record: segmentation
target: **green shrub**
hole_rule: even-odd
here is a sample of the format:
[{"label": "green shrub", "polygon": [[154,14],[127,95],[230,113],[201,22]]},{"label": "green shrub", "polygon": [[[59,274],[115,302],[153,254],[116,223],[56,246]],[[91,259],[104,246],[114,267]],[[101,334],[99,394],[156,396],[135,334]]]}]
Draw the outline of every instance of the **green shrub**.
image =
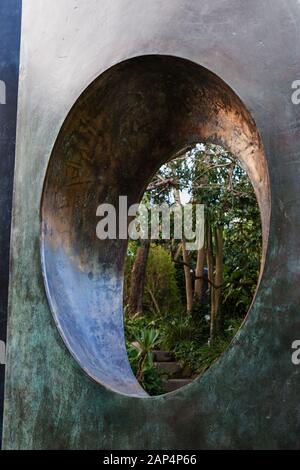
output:
[{"label": "green shrub", "polygon": [[209,344],[207,335],[205,342],[193,339],[187,339],[179,342],[172,350],[172,352],[176,360],[184,367],[186,366],[190,368],[192,372],[196,375],[202,374],[206,370],[213,364],[228,347],[230,343],[240,326],[241,321],[236,319],[226,320],[224,332],[216,338],[212,344]]},{"label": "green shrub", "polygon": [[156,329],[146,328],[141,329],[141,320],[137,318],[135,319],[131,319],[126,321],[127,331],[130,331],[130,335],[131,341],[127,340],[126,343],[128,358],[133,371],[136,376],[138,381],[149,395],[158,395],[163,393],[163,387],[162,374],[154,367],[153,360],[153,351],[157,346],[159,342],[159,333]]},{"label": "green shrub", "polygon": [[167,350],[171,352],[176,349],[178,344],[185,341],[191,341],[193,340],[200,344],[207,340],[209,333],[209,324],[204,315],[205,311],[196,314],[188,315],[184,312],[174,315],[166,315],[160,319],[160,330],[161,342],[165,348]]},{"label": "green shrub", "polygon": [[178,345],[173,351],[174,356],[179,363],[183,366],[189,367],[194,374],[197,375],[201,374],[211,366],[227,348],[229,344],[230,340],[223,338],[217,338],[211,346],[207,342],[200,345],[197,341],[184,341],[178,344]]}]

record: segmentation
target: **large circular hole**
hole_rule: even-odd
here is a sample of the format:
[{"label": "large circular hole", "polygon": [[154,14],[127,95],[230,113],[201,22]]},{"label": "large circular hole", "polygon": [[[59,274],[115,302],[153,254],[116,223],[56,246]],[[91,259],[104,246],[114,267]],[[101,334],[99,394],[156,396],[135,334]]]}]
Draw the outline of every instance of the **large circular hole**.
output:
[{"label": "large circular hole", "polygon": [[109,69],[93,82],[79,98],[68,115],[56,141],[48,166],[41,204],[41,250],[42,268],[48,301],[56,324],[68,349],[86,373],[107,388],[126,395],[142,397],[148,396],[136,379],[129,364],[125,346],[123,316],[123,270],[127,244],[126,239],[99,240],[96,233],[98,205],[108,203],[119,209],[119,196],[127,196],[129,205],[139,202],[150,179],[160,166],[187,145],[197,142],[210,142],[221,145],[238,158],[249,175],[255,191],[262,216],[263,260],[265,256],[269,227],[270,203],[267,167],[258,131],[251,116],[235,93],[219,78],[201,66],[181,58],[165,56],[144,56],[125,61]]}]

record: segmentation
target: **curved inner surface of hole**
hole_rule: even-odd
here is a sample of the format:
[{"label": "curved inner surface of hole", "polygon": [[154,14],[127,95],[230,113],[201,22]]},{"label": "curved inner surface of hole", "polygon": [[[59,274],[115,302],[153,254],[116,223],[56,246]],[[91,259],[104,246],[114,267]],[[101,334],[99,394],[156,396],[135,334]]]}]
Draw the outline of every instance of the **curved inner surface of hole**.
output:
[{"label": "curved inner surface of hole", "polygon": [[90,85],[77,101],[66,119],[55,144],[46,174],[41,205],[41,247],[42,269],[49,303],[58,329],[73,356],[88,375],[109,389],[130,396],[144,397],[148,396],[136,379],[129,364],[125,346],[123,316],[123,273],[127,242],[126,238],[99,240],[96,233],[98,205],[106,203],[115,207],[118,219],[119,196],[127,196],[128,206],[139,202],[149,182],[159,167],[182,149],[191,146],[196,142],[210,142],[223,146],[240,160],[254,187],[262,218],[263,247],[262,266],[265,258],[270,218],[270,198],[267,165],[258,131],[251,116],[235,93],[219,78],[201,66],[184,59],[167,56],[143,56],[120,63],[104,73]]}]

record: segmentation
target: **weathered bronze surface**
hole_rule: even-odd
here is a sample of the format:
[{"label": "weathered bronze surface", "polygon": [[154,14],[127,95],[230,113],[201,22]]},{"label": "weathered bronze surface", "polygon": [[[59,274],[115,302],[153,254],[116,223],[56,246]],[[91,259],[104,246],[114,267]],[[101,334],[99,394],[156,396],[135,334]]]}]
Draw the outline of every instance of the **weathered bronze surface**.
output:
[{"label": "weathered bronze surface", "polygon": [[[24,1],[12,246],[8,363],[5,404],[4,448],[166,449],[299,448],[300,420],[299,391],[300,369],[291,362],[291,343],[300,336],[299,304],[300,260],[299,159],[300,107],[291,103],[292,83],[299,78],[300,4],[295,0],[218,0],[126,1],[121,0],[94,2],[67,0]],[[221,143],[242,159],[254,184],[263,216],[265,263],[255,299],[245,322],[228,351],[204,376],[178,391],[161,397],[144,397],[129,369],[125,356],[121,318],[121,280],[124,245],[100,243],[95,237],[95,207],[105,200],[114,201],[119,194],[128,194],[133,202],[138,200],[148,180],[160,164],[186,144],[205,139]],[[42,275],[40,248],[42,255],[46,294]],[[68,347],[62,342],[57,326]]]},{"label": "weathered bronze surface", "polygon": [[256,126],[242,103],[225,83],[202,67],[185,60],[162,56],[147,56],[129,60],[114,67],[97,79],[77,101],[63,126],[52,153],[47,173],[42,202],[42,261],[47,294],[56,323],[68,347],[81,366],[90,376],[115,391],[135,396],[145,396],[129,367],[124,341],[122,279],[123,258],[126,241],[100,240],[96,238],[96,213],[99,203],[109,203],[118,209],[120,196],[128,196],[128,205],[138,202],[153,173],[178,150],[194,142],[209,141],[221,144],[239,157],[251,178],[257,194],[263,217],[265,252],[269,226],[270,204],[267,167]]},{"label": "weathered bronze surface", "polygon": [[[6,342],[9,269],[10,234],[12,202],[16,133],[17,99],[19,68],[19,64],[21,9],[21,0],[2,0],[0,4],[0,342],[3,342],[1,350],[5,349],[3,344]],[[1,357],[0,364],[0,446],[1,448],[3,411],[5,366],[2,362],[4,357]]]}]

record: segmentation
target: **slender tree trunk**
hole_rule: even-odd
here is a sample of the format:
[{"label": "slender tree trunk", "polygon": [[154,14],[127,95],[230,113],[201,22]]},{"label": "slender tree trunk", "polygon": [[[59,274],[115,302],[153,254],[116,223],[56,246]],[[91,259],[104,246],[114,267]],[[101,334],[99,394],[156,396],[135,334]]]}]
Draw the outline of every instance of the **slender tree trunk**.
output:
[{"label": "slender tree trunk", "polygon": [[214,271],[214,262],[213,247],[212,230],[209,222],[207,222],[207,257],[208,273],[208,277],[210,288],[210,302],[211,306],[210,311],[210,343],[214,340],[216,333],[216,317],[215,304]]},{"label": "slender tree trunk", "polygon": [[142,240],[141,244],[142,245],[138,247],[134,263],[131,274],[131,282],[129,298],[128,307],[129,312],[133,315],[137,314],[141,314],[143,311],[143,299],[145,282],[147,262],[149,253],[150,244],[150,240]]},{"label": "slender tree trunk", "polygon": [[[183,234],[182,243],[182,249],[184,268],[185,279],[186,297],[186,306],[187,314],[190,314],[192,312],[193,302],[193,290],[192,279],[190,269],[190,261],[189,254],[186,248],[186,242]],[[178,189],[174,187],[174,198],[177,204],[181,206],[182,206],[180,198],[180,193]]]},{"label": "slender tree trunk", "polygon": [[182,240],[182,250],[183,254],[184,270],[185,276],[186,298],[186,309],[188,314],[192,313],[193,301],[193,290],[191,274],[190,269],[190,260],[188,251],[186,249],[186,244],[185,240]]},{"label": "slender tree trunk", "polygon": [[176,262],[178,260],[180,253],[182,249],[182,242],[180,242],[178,246],[175,254],[173,260]]},{"label": "slender tree trunk", "polygon": [[222,326],[223,320],[220,313],[221,295],[221,288],[223,281],[223,231],[221,227],[217,227],[215,231],[215,245],[216,249],[215,264],[215,275],[214,282],[215,286],[214,290],[215,296],[214,305],[215,303],[216,327],[219,330]]},{"label": "slender tree trunk", "polygon": [[[223,231],[221,227],[216,228],[214,232],[214,248],[213,245],[212,228],[209,225],[207,235],[207,258],[208,266],[211,297],[210,328],[210,342],[212,343],[215,339],[218,330],[221,326],[222,320],[220,317],[221,289],[223,281]],[[215,248],[215,257],[214,254],[214,250]]]},{"label": "slender tree trunk", "polygon": [[194,298],[195,302],[200,302],[202,298],[203,282],[203,270],[204,266],[205,254],[204,247],[197,251],[197,258],[195,274]]},{"label": "slender tree trunk", "polygon": [[160,309],[158,303],[152,290],[149,287],[148,291],[155,309],[156,313],[160,314]]}]

